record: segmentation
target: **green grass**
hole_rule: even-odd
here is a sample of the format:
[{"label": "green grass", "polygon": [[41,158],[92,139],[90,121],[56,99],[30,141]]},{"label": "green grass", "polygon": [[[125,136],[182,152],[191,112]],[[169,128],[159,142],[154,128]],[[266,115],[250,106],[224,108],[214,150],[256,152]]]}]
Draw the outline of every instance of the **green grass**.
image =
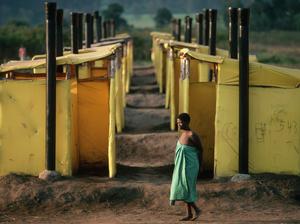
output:
[{"label": "green grass", "polygon": [[[132,14],[124,14],[123,17],[127,20],[128,24],[133,26],[136,28],[155,28],[155,22],[154,20],[155,14],[142,14],[138,15]],[[192,14],[173,14],[173,17],[182,19],[182,23],[183,25],[183,20],[187,15],[192,17],[193,18],[195,17],[195,13],[190,13]]]},{"label": "green grass", "polygon": [[252,32],[250,36],[250,50],[257,55],[259,61],[263,63],[272,64],[287,67],[300,68],[300,32],[292,31],[282,31],[274,30],[269,32]]}]

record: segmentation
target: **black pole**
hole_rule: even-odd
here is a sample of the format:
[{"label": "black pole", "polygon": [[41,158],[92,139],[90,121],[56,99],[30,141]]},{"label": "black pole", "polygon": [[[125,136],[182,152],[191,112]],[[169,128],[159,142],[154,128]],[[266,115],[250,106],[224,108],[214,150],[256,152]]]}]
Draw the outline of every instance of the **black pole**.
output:
[{"label": "black pole", "polygon": [[[217,14],[217,10],[213,9],[209,9],[209,54],[212,55],[216,55],[216,30]],[[211,70],[209,72],[209,81],[212,81],[213,79],[214,72],[215,71]]]},{"label": "black pole", "polygon": [[176,20],[174,17],[171,21],[171,25],[172,35],[174,38],[175,40],[176,38]]},{"label": "black pole", "polygon": [[249,81],[249,22],[250,10],[247,8],[238,9],[239,13],[239,173],[248,174],[248,163],[249,141]]},{"label": "black pole", "polygon": [[[80,45],[79,40],[79,19],[80,15],[81,14],[72,12],[71,15],[71,52],[74,54],[78,54],[79,46]],[[75,65],[75,76],[77,80],[78,78],[78,67],[79,66]],[[82,41],[81,44],[82,46]]]},{"label": "black pole", "polygon": [[46,97],[46,161],[45,159],[46,165],[46,169],[51,171],[55,171],[55,159],[56,137],[56,3],[51,2],[45,2],[46,28],[46,69],[47,75],[46,80],[47,84]]},{"label": "black pole", "polygon": [[192,18],[188,16],[186,16],[185,19],[185,42],[190,43],[192,42]]},{"label": "black pole", "polygon": [[82,49],[83,47],[83,13],[78,13],[78,49]]},{"label": "black pole", "polygon": [[92,35],[91,26],[91,15],[88,13],[86,13],[85,16],[85,48],[90,48],[91,44],[92,44],[91,39],[91,33]]},{"label": "black pole", "polygon": [[78,13],[72,12],[71,15],[71,52],[74,54],[78,54],[78,48],[79,43],[78,38],[79,34],[78,29],[79,22],[78,24],[79,17]]},{"label": "black pole", "polygon": [[99,16],[99,12],[97,11],[94,12],[94,16],[96,31],[96,41],[97,43],[100,42],[101,38],[102,38],[101,35],[101,16]]},{"label": "black pole", "polygon": [[203,10],[204,12],[204,17],[205,25],[204,36],[205,34],[204,38],[205,36],[204,40],[204,44],[208,46],[209,44],[209,9],[205,9]]},{"label": "black pole", "polygon": [[[56,56],[63,56],[63,10],[61,9],[57,9],[56,14],[57,29],[56,30]],[[63,66],[57,66],[57,72],[63,73]]]},{"label": "black pole", "polygon": [[98,22],[99,32],[99,41],[103,38],[103,34],[102,23],[102,16],[99,16]]},{"label": "black pole", "polygon": [[90,24],[90,33],[91,31],[90,39],[90,43],[93,44],[94,42],[94,18],[91,14],[91,20],[89,26]]},{"label": "black pole", "polygon": [[181,19],[177,19],[176,28],[176,41],[181,41]]},{"label": "black pole", "polygon": [[111,33],[111,37],[115,37],[116,33],[115,28],[115,21],[116,20],[112,19],[110,21],[110,28],[111,32],[109,33]]},{"label": "black pole", "polygon": [[111,37],[111,27],[110,29],[111,25],[110,20],[107,20],[106,23],[107,36],[108,38]]},{"label": "black pole", "polygon": [[217,16],[217,10],[213,9],[210,9],[209,12],[209,51],[210,55],[216,55],[216,34]]},{"label": "black pole", "polygon": [[197,15],[196,13],[196,42],[201,45],[204,43],[203,38],[203,15],[202,13],[198,13]]},{"label": "black pole", "polygon": [[108,37],[107,22],[107,21],[104,21],[103,24],[103,37],[106,38]]},{"label": "black pole", "polygon": [[237,8],[228,7],[229,21],[229,31],[228,35],[229,45],[229,57],[232,58],[237,59],[238,57],[238,13]]}]

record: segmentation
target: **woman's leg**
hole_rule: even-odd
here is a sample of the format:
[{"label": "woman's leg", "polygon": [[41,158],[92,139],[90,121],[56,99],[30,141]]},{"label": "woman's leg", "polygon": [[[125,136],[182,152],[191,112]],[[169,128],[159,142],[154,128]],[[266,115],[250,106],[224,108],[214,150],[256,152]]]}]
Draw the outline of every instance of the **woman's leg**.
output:
[{"label": "woman's leg", "polygon": [[192,213],[192,208],[191,210],[192,206],[191,207],[190,203],[185,203],[186,205],[187,216],[181,219],[180,221],[188,221],[192,219],[193,218]]},{"label": "woman's leg", "polygon": [[201,210],[198,208],[194,202],[190,203],[189,203],[191,207],[195,210],[195,215],[193,219],[194,220],[196,220],[200,215]]}]

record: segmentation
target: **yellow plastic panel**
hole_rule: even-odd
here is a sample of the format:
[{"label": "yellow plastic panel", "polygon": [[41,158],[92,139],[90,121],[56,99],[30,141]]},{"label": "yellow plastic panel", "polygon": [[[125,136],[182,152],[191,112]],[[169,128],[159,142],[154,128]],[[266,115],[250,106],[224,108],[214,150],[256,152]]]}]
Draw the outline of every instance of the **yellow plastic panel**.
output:
[{"label": "yellow plastic panel", "polygon": [[[122,59],[122,83],[123,95],[122,93],[123,97],[123,106],[125,109],[126,105],[126,85],[127,69],[128,71],[127,66],[127,59],[128,58],[124,57]],[[125,125],[125,123],[123,118],[123,123],[124,121],[123,128]]]},{"label": "yellow plastic panel", "polygon": [[166,63],[166,82],[165,99],[165,107],[167,110],[170,106],[170,90],[171,80],[170,76],[173,72],[173,59],[172,59],[168,57],[167,56]]},{"label": "yellow plastic panel", "polygon": [[216,88],[215,83],[190,83],[189,90],[189,113],[191,117],[191,128],[200,136],[203,148],[203,170],[205,173],[213,175],[214,161],[214,152],[215,130],[215,124],[216,102]]},{"label": "yellow plastic panel", "polygon": [[80,166],[84,167],[87,166],[107,166],[108,148],[108,142],[109,112],[109,85],[108,80],[99,81],[81,82],[78,83],[78,126],[79,128],[78,133],[79,137],[80,159]]},{"label": "yellow plastic panel", "polygon": [[109,173],[109,177],[111,178],[115,176],[117,171],[116,164],[116,153],[115,134],[115,127],[116,123],[115,122],[116,102],[114,94],[115,94],[115,79],[111,78],[113,79],[110,79],[110,87],[109,106],[109,129],[108,148],[108,161]]},{"label": "yellow plastic panel", "polygon": [[84,63],[81,65],[79,65],[78,70],[79,76],[78,74],[79,79],[83,79],[90,78],[91,76],[91,69],[89,65],[87,64],[89,63]]},{"label": "yellow plastic panel", "polygon": [[[209,82],[209,65],[206,63],[202,61],[199,61],[198,66],[198,81],[201,82]],[[199,50],[198,48],[196,52],[201,53],[209,54],[208,53],[208,48],[200,48]]]},{"label": "yellow plastic panel", "polygon": [[72,162],[73,174],[77,172],[79,168],[79,150],[78,131],[78,100],[77,81],[73,79],[71,81],[71,99],[72,105],[71,109],[70,107],[72,116],[71,119],[71,128],[70,132],[71,134],[72,154]]},{"label": "yellow plastic panel", "polygon": [[178,114],[183,113],[189,113],[189,78],[187,77],[183,80],[180,79],[179,84],[179,110]]},{"label": "yellow plastic panel", "polygon": [[166,81],[167,65],[166,67],[167,63],[167,57],[168,55],[166,51],[167,50],[163,50],[162,59],[162,73],[161,84],[162,82],[161,93],[162,93],[166,91]]},{"label": "yellow plastic panel", "polygon": [[105,63],[105,61],[103,60],[97,60],[99,61],[95,61],[94,67],[100,68],[104,67]]},{"label": "yellow plastic panel", "polygon": [[[300,123],[300,105],[297,103],[300,96],[300,89],[261,88],[257,87],[250,87],[249,132],[249,171],[252,173],[260,173],[265,172],[291,174],[300,175],[300,131],[299,127]],[[216,127],[215,150],[215,172],[216,176],[229,176],[238,173],[238,87],[232,86],[218,85],[217,96],[217,107],[215,127]]]},{"label": "yellow plastic panel", "polygon": [[123,106],[122,95],[123,90],[122,85],[122,79],[121,75],[122,69],[120,66],[120,68],[116,70],[115,81],[115,91],[113,95],[115,98],[116,109],[115,107],[116,114],[115,122],[116,124],[117,132],[120,133],[122,132],[123,121],[122,120],[124,116],[122,114],[124,110]]},{"label": "yellow plastic panel", "polygon": [[91,76],[94,77],[107,77],[108,75],[108,73],[107,68],[91,68]]},{"label": "yellow plastic panel", "polygon": [[[45,130],[46,108],[45,101],[46,87],[45,80],[15,81],[12,80],[8,81],[0,81],[0,175],[4,175],[11,172],[24,173],[34,175],[38,175],[41,171],[45,169]],[[74,117],[71,106],[73,100],[70,96],[71,80],[64,80],[62,81],[57,81],[56,128],[56,170],[65,175],[72,175],[72,151],[77,150],[72,148],[72,138],[74,138],[70,129],[72,129],[72,120]]]},{"label": "yellow plastic panel", "polygon": [[180,59],[176,58],[174,60],[174,71],[172,75],[171,73],[171,87],[170,92],[171,90],[170,99],[170,103],[171,101],[170,108],[171,115],[170,122],[172,132],[174,130],[175,130],[176,117],[177,117],[179,109],[179,87],[180,69]]},{"label": "yellow plastic panel", "polygon": [[198,80],[199,72],[197,71],[199,71],[198,67],[199,61],[195,60],[190,60],[190,76],[189,78],[190,82],[197,82]]}]

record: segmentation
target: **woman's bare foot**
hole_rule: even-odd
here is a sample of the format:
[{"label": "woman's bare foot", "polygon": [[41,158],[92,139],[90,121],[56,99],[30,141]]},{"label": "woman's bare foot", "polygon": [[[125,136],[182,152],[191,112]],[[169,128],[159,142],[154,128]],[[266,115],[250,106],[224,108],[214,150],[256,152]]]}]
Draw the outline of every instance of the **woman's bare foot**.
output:
[{"label": "woman's bare foot", "polygon": [[189,221],[194,217],[191,215],[189,215],[185,217],[181,219],[179,220],[181,221]]},{"label": "woman's bare foot", "polygon": [[201,211],[201,210],[197,208],[196,210],[195,208],[195,215],[192,220],[193,221],[197,220],[199,218]]}]

